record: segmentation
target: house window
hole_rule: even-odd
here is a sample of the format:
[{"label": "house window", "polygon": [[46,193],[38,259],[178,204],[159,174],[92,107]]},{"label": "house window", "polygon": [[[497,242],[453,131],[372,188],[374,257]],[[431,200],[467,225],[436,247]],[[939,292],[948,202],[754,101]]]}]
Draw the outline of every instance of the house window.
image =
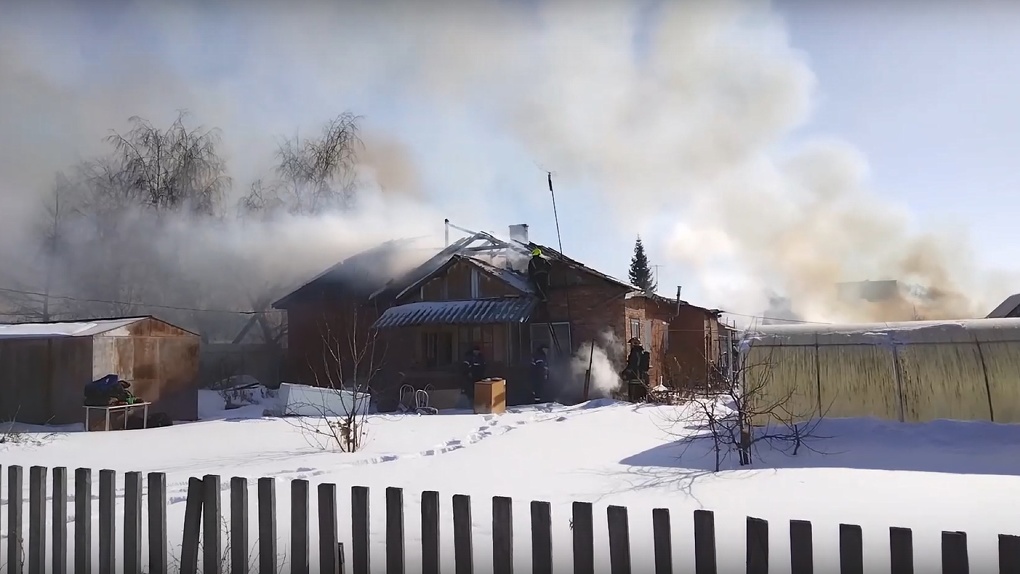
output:
[{"label": "house window", "polygon": [[443,367],[451,365],[454,361],[453,350],[453,334],[449,332],[424,332],[421,336],[421,354],[426,367]]},{"label": "house window", "polygon": [[479,271],[473,268],[472,267],[470,276],[471,286],[471,299],[476,299],[480,298],[480,279],[481,279]]},{"label": "house window", "polygon": [[639,319],[630,319],[630,337],[635,338],[642,339],[642,334],[641,323]]},{"label": "house window", "polygon": [[501,325],[483,325],[471,327],[461,327],[458,336],[458,349],[461,357],[465,356],[472,347],[478,346],[483,356],[487,362],[501,362],[505,360],[505,349],[503,345],[495,345],[495,334],[494,329],[505,328]]},{"label": "house window", "polygon": [[[534,323],[530,325],[531,348],[526,350],[529,359],[537,347],[544,344],[548,347],[548,359],[571,357],[573,349],[572,345],[570,327],[569,323],[563,322],[556,323]],[[555,340],[551,337],[555,333]]]}]

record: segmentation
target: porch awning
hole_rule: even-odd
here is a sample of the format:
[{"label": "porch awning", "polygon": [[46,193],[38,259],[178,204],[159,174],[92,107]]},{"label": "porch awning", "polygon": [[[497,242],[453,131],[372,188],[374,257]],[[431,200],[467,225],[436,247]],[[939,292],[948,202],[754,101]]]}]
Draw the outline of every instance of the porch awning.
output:
[{"label": "porch awning", "polygon": [[512,297],[506,298],[435,302],[416,302],[388,308],[372,326],[376,329],[395,328],[428,325],[473,325],[506,323],[513,322],[517,323],[527,321],[537,301],[529,297]]}]

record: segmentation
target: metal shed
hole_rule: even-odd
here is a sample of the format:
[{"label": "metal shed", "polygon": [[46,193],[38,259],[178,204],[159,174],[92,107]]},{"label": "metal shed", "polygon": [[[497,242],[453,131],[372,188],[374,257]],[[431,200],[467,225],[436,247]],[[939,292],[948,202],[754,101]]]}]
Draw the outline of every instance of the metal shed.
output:
[{"label": "metal shed", "polygon": [[131,383],[132,393],[153,404],[150,412],[164,412],[174,420],[196,420],[198,416],[198,372],[200,339],[198,335],[150,316],[61,323],[0,324],[0,420],[12,420],[32,424],[68,424],[84,421],[83,393],[85,384],[108,374],[116,374]]}]

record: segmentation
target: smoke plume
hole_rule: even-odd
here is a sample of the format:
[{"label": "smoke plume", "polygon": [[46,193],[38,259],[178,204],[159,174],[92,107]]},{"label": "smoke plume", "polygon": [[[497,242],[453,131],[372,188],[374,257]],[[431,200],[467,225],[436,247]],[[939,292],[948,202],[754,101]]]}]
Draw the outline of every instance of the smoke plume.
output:
[{"label": "smoke plume", "polygon": [[[240,282],[290,283],[314,274],[337,259],[385,238],[438,233],[443,216],[468,222],[472,228],[504,229],[505,210],[536,161],[554,166],[563,188],[593,193],[590,204],[608,203],[614,230],[627,242],[636,232],[694,270],[712,305],[748,310],[766,309],[770,289],[791,300],[796,315],[808,320],[904,319],[908,305],[861,306],[838,302],[836,282],[896,278],[938,292],[921,311],[927,318],[981,316],[1001,292],[1002,278],[973,270],[964,233],[918,231],[909,211],[872,193],[865,158],[840,141],[813,141],[789,150],[787,138],[810,118],[815,79],[804,57],[791,46],[781,19],[767,2],[662,2],[651,8],[638,0],[583,3],[575,0],[443,2],[166,3],[142,0],[113,3],[27,2],[8,7],[0,25],[0,212],[6,215],[0,233],[7,263],[35,260],[30,225],[55,172],[105,152],[102,138],[137,114],[163,126],[183,107],[202,125],[219,128],[235,200],[255,180],[271,175],[278,139],[314,133],[322,122],[346,109],[367,114],[359,172],[366,190],[358,209],[338,215],[200,224],[187,217],[159,228],[134,255],[154,257],[189,283],[212,281],[221,300]],[[655,236],[647,228],[668,220],[669,232]],[[223,278],[226,266],[258,271]],[[91,262],[101,272],[103,255]]]},{"label": "smoke plume", "polygon": [[623,366],[620,357],[624,347],[611,330],[605,330],[592,342],[584,342],[567,363],[553,366],[550,378],[557,400],[566,404],[572,404],[583,400],[585,381],[589,383],[588,399],[610,398],[620,388],[622,383],[619,373]]}]

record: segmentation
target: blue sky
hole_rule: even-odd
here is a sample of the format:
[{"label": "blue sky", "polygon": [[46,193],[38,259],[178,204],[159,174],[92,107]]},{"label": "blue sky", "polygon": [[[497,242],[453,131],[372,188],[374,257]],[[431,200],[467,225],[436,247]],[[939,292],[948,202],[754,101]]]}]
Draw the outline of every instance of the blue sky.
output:
[{"label": "blue sky", "polygon": [[[24,8],[0,26],[0,130],[20,137],[0,139],[0,171],[10,195],[36,189],[52,172],[101,148],[99,139],[134,113],[159,121],[186,107],[203,123],[223,128],[235,178],[241,183],[265,173],[276,137],[309,130],[344,108],[363,114],[368,134],[381,134],[406,146],[423,183],[424,204],[416,221],[393,221],[393,230],[422,227],[441,232],[443,216],[466,226],[501,230],[511,223],[529,223],[536,241],[557,244],[545,173],[553,170],[564,249],[572,257],[624,277],[635,237],[643,234],[653,263],[660,264],[660,292],[671,295],[680,284],[691,301],[744,313],[759,313],[766,279],[801,292],[809,280],[884,278],[896,264],[870,265],[902,254],[868,252],[882,245],[828,229],[874,218],[893,244],[920,229],[951,245],[939,253],[954,276],[970,277],[985,267],[1020,272],[1008,222],[1020,176],[1013,167],[1020,142],[1020,65],[1020,6],[1003,2],[872,3],[784,0],[737,9],[721,2],[720,16],[652,1],[601,4],[599,10],[578,13],[577,4],[498,1],[414,11],[405,4],[308,4],[247,10],[188,2],[175,9],[151,1]],[[857,211],[826,205],[817,224],[814,203],[846,187],[845,202],[858,202]],[[980,305],[1020,286],[1001,280]],[[775,243],[788,251],[774,260],[766,246]],[[883,219],[896,207],[905,211],[902,219]],[[969,235],[973,250],[955,250]],[[851,261],[828,270],[827,260]]]}]

